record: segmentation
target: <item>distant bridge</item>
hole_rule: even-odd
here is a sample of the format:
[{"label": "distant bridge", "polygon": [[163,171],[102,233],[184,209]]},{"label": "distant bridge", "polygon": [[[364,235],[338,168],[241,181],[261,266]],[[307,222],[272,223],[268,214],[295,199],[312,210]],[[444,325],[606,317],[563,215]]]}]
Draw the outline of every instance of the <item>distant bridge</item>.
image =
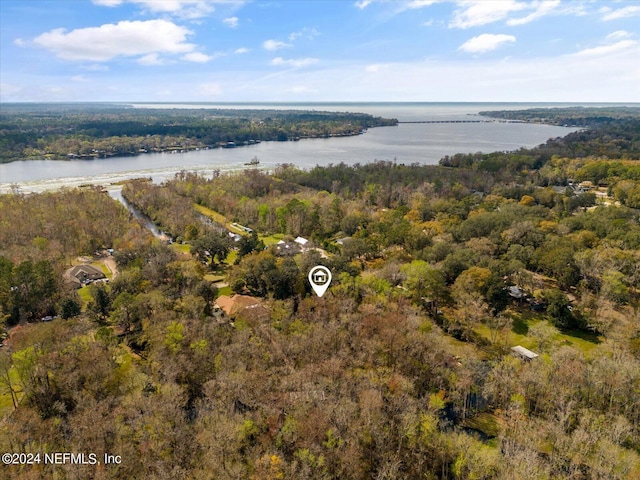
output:
[{"label": "distant bridge", "polygon": [[399,121],[398,124],[434,124],[455,123],[492,123],[497,121],[495,120],[427,120],[423,121]]}]

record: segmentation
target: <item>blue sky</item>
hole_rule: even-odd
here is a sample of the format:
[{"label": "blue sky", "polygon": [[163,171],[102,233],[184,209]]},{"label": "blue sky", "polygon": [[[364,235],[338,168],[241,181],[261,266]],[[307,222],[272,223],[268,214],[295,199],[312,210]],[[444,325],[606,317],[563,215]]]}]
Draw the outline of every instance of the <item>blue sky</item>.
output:
[{"label": "blue sky", "polygon": [[155,101],[159,102],[346,101],[439,101],[640,102],[640,0],[620,1],[500,0],[460,1],[408,0],[297,1],[171,0],[1,0],[0,5],[0,101]]}]

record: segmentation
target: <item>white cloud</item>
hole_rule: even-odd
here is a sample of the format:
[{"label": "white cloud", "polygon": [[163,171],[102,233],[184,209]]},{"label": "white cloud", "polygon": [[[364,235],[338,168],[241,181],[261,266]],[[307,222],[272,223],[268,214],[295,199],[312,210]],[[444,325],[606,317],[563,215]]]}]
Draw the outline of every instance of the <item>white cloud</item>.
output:
[{"label": "white cloud", "polygon": [[314,28],[306,28],[306,27],[301,30],[297,32],[292,32],[288,37],[289,41],[294,41],[301,37],[304,37],[308,39],[312,39],[319,35],[319,31]]},{"label": "white cloud", "polygon": [[[168,69],[163,74],[161,86],[149,80],[152,76],[103,79],[99,76],[86,83],[63,84],[67,86],[64,92],[55,95],[46,89],[63,81],[58,76],[35,78],[10,78],[5,71],[2,81],[10,84],[8,91],[6,85],[0,85],[0,98],[5,101],[131,101],[153,98],[155,90],[168,89],[174,92],[173,101],[210,101],[223,99],[230,101],[285,101],[293,97],[310,101],[425,101],[510,102],[640,102],[640,66],[637,61],[640,56],[640,43],[611,55],[554,55],[552,48],[543,56],[522,58],[515,56],[508,60],[503,57],[480,56],[470,63],[464,55],[442,59],[434,58],[406,62],[380,63],[374,74],[368,71],[366,62],[322,62],[307,68],[272,67],[268,73],[253,61],[251,69],[228,71],[220,70],[208,77],[197,74],[186,74],[183,68]],[[296,94],[291,90],[297,86],[306,86],[310,92]],[[157,96],[159,101],[165,101],[166,97]]]},{"label": "white cloud", "polygon": [[92,0],[92,3],[102,6],[113,7],[118,6],[123,3],[123,0]]},{"label": "white cloud", "polygon": [[589,57],[606,56],[626,50],[627,50],[637,45],[638,42],[631,40],[623,40],[610,45],[606,45],[592,48],[584,49],[580,51],[575,54],[576,56],[585,57]]},{"label": "white cloud", "polygon": [[41,34],[32,41],[37,45],[53,52],[59,57],[68,60],[107,61],[119,56],[132,56],[156,54],[161,53],[187,53],[194,50],[195,44],[186,43],[186,37],[192,32],[167,20],[151,20],[149,21],[122,21],[116,24],[106,24],[99,27],[90,27],[73,30],[68,32],[64,29],[60,28]]},{"label": "white cloud", "polygon": [[604,7],[601,11],[605,15],[601,19],[605,21],[609,21],[636,16],[640,14],[640,5],[630,5],[616,10],[612,10],[608,7]]},{"label": "white cloud", "polygon": [[287,48],[292,46],[292,45],[284,42],[270,39],[263,42],[263,48],[266,50],[271,51],[275,51],[283,48]]},{"label": "white cloud", "polygon": [[365,67],[365,71],[369,73],[376,73],[386,68],[386,65],[382,64],[370,64]]},{"label": "white cloud", "polygon": [[530,22],[550,14],[557,9],[560,5],[560,0],[547,0],[532,4],[536,7],[535,11],[524,17],[519,18],[511,19],[506,22],[508,25],[513,26],[522,25]]},{"label": "white cloud", "polygon": [[26,47],[28,44],[29,43],[20,38],[16,38],[13,42],[13,44],[19,47]]},{"label": "white cloud", "polygon": [[233,16],[235,17],[230,17],[223,19],[223,23],[229,27],[232,28],[236,28],[238,25],[239,21],[238,17]]},{"label": "white cloud", "polygon": [[483,53],[494,50],[506,43],[512,43],[516,41],[516,37],[512,35],[498,34],[481,34],[481,35],[471,38],[459,47],[460,50],[470,53]]},{"label": "white cloud", "polygon": [[199,52],[191,52],[181,57],[182,60],[185,60],[190,62],[201,63],[206,63],[213,59],[215,57]]},{"label": "white cloud", "polygon": [[155,66],[164,65],[165,61],[159,58],[158,53],[151,53],[140,57],[137,61],[138,63],[145,66]]},{"label": "white cloud", "polygon": [[619,31],[612,32],[611,34],[607,35],[606,39],[609,40],[617,40],[631,37],[633,35],[632,34],[628,32],[623,30],[619,30]]},{"label": "white cloud", "polygon": [[406,8],[411,9],[418,9],[426,7],[438,2],[440,0],[412,0],[407,4]]},{"label": "white cloud", "polygon": [[222,94],[222,90],[221,86],[217,83],[204,83],[199,85],[198,92],[201,95],[206,97],[219,96]]},{"label": "white cloud", "polygon": [[207,16],[215,11],[215,4],[230,3],[241,4],[241,0],[234,1],[224,0],[93,0],[93,4],[110,7],[115,7],[126,3],[130,3],[138,5],[145,11],[156,14],[161,13],[192,19],[201,18]]},{"label": "white cloud", "polygon": [[85,70],[92,71],[107,71],[109,70],[108,66],[101,64],[92,64],[80,67]]},{"label": "white cloud", "polygon": [[453,20],[449,24],[449,28],[459,28],[464,29],[477,26],[480,26],[505,19],[509,14],[526,8],[526,5],[513,0],[485,0],[481,1],[465,0],[458,3],[458,7],[454,12]]},{"label": "white cloud", "polygon": [[373,3],[373,0],[358,0],[357,2],[356,0],[355,6],[360,9],[364,9],[372,3]]},{"label": "white cloud", "polygon": [[444,0],[405,0],[401,1],[395,0],[357,0],[354,5],[358,8],[362,10],[364,9],[376,1],[380,3],[386,3],[392,4],[397,8],[397,12],[401,12],[410,9],[418,9],[426,7],[442,1]]},{"label": "white cloud", "polygon": [[276,57],[271,61],[271,65],[276,66],[281,66],[302,67],[311,65],[317,63],[319,60],[316,58],[310,58],[284,59],[281,57]]},{"label": "white cloud", "polygon": [[244,47],[240,47],[233,52],[236,54],[244,54],[250,52],[250,49]]}]

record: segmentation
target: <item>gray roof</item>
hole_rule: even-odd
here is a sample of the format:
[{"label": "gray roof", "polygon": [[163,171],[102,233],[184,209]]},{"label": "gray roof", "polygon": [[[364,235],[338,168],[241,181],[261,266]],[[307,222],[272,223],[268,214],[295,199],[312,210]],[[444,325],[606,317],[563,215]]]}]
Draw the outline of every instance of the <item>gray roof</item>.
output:
[{"label": "gray roof", "polygon": [[72,279],[74,279],[83,284],[92,282],[93,281],[105,278],[105,276],[103,272],[97,268],[86,264],[78,265],[69,270],[69,274]]},{"label": "gray roof", "polygon": [[524,295],[524,293],[519,287],[515,286],[509,286],[507,290],[508,295],[512,297],[517,299],[521,299]]}]

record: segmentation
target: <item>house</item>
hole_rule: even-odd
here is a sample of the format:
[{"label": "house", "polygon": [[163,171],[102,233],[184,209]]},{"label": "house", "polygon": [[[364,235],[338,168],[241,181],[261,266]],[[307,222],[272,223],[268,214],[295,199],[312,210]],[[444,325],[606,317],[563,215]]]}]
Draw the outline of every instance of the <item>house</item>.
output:
[{"label": "house", "polygon": [[248,317],[256,319],[265,319],[269,317],[269,311],[264,307],[259,299],[251,296],[236,294],[232,296],[222,295],[218,297],[213,307],[222,312],[227,316],[233,318],[239,316]]},{"label": "house", "polygon": [[70,280],[79,288],[82,286],[106,279],[106,278],[103,272],[97,268],[87,264],[77,265],[66,272]]},{"label": "house", "polygon": [[522,289],[521,289],[517,286],[509,286],[507,289],[507,294],[511,297],[515,299],[519,300],[523,299],[526,295]]},{"label": "house", "polygon": [[581,186],[571,183],[566,186],[551,186],[555,193],[566,195],[581,195],[586,193],[586,189],[582,188]]},{"label": "house", "polygon": [[522,359],[526,361],[530,361],[538,357],[538,354],[535,353],[523,347],[518,345],[519,346],[512,347],[511,349],[514,353],[517,356]]},{"label": "house", "polygon": [[299,236],[293,241],[297,244],[304,250],[308,249],[310,247],[309,240],[306,239],[300,236]]},{"label": "house", "polygon": [[293,256],[302,252],[302,247],[298,243],[281,240],[274,246],[276,255],[283,256]]}]

